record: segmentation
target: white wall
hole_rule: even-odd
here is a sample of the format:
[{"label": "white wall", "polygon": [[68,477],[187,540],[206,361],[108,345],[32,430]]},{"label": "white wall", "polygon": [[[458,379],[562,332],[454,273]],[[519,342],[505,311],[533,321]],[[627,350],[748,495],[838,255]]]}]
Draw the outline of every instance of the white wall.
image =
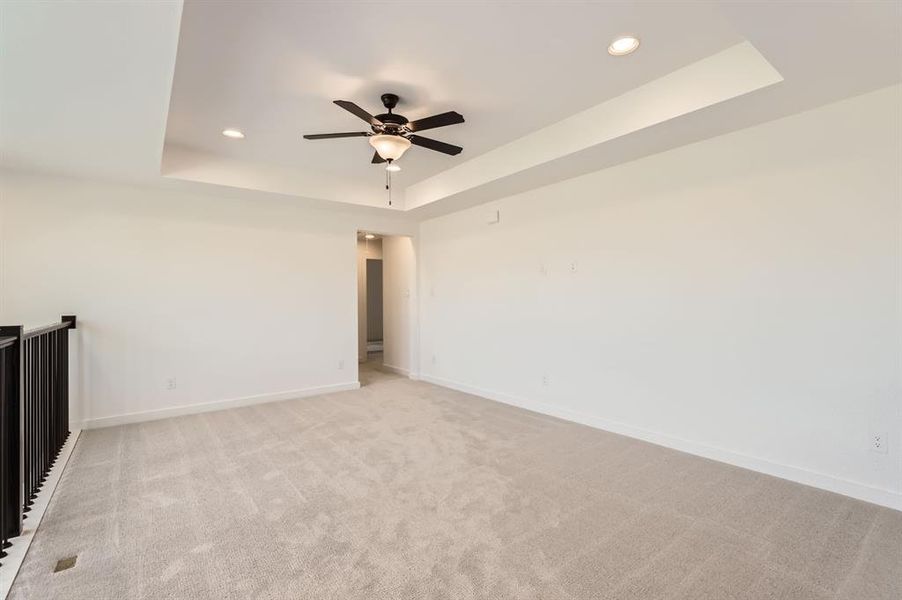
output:
[{"label": "white wall", "polygon": [[382,259],[382,238],[371,240],[361,239],[357,241],[357,342],[358,362],[363,362],[367,360],[367,334],[368,328],[367,309],[368,305],[367,294],[367,274],[366,263],[367,259]]},{"label": "white wall", "polygon": [[[898,86],[428,221],[420,225],[421,371],[425,379],[902,508],[902,395],[900,391],[900,271],[901,92]],[[871,431],[889,434],[889,454],[869,452]],[[486,214],[500,208],[501,223],[487,226]]]},{"label": "white wall", "polygon": [[416,266],[414,242],[412,238],[405,236],[390,236],[383,239],[383,270],[384,318],[383,323],[384,347],[383,364],[399,373],[406,375],[416,375],[416,358],[415,351],[417,343],[416,310],[417,303],[416,286]]},{"label": "white wall", "polygon": [[[0,321],[7,324],[39,325],[69,313],[78,315],[79,384],[83,406],[75,407],[91,427],[247,402],[289,397],[357,386],[355,239],[358,227],[405,233],[411,230],[388,215],[384,218],[306,208],[300,203],[263,197],[253,201],[151,188],[1,172],[0,177]],[[169,378],[176,378],[176,389],[166,389]]]}]

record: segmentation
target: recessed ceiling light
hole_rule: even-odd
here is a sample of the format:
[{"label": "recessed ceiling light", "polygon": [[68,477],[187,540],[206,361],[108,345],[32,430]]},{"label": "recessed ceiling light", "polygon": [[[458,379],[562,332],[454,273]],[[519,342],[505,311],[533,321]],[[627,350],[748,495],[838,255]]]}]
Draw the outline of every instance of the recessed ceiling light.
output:
[{"label": "recessed ceiling light", "polygon": [[608,52],[613,56],[621,56],[629,54],[635,51],[639,47],[640,43],[639,38],[632,36],[622,36],[615,39],[608,48]]},{"label": "recessed ceiling light", "polygon": [[375,239],[376,236],[373,234],[369,233],[364,236],[367,239]]},{"label": "recessed ceiling light", "polygon": [[239,129],[233,129],[224,129],[221,134],[230,138],[238,139],[242,139],[246,136]]},{"label": "recessed ceiling light", "polygon": [[386,166],[385,170],[391,172],[397,172],[401,171],[401,167],[398,165],[392,163],[387,166]]}]

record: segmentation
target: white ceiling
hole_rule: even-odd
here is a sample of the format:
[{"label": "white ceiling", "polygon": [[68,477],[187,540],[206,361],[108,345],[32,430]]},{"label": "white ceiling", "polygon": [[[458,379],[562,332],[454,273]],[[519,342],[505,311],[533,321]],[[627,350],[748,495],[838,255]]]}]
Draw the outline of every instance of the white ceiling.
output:
[{"label": "white ceiling", "polygon": [[58,172],[89,177],[128,179],[158,177],[177,45],[181,2],[44,2],[5,0],[0,2],[0,157],[4,166],[20,169]]},{"label": "white ceiling", "polygon": [[[398,111],[412,119],[448,110],[459,110],[468,122],[428,132],[428,136],[464,146],[464,152],[454,158],[415,147],[400,161],[404,170],[395,178],[396,208],[403,207],[405,189],[429,191],[429,205],[416,212],[434,214],[515,190],[606,166],[899,82],[902,77],[902,3],[892,2],[367,2],[185,2],[109,2],[51,3],[8,0],[0,4],[0,150],[3,166],[148,182],[162,185],[227,186],[237,193],[278,192],[308,202],[338,201],[384,207],[383,170],[368,163],[372,153],[364,138],[305,142],[302,133],[365,130],[365,124],[332,104],[333,99],[351,99],[376,114],[381,92],[394,91],[403,98]],[[529,141],[575,119],[574,114],[603,115],[602,107],[617,107],[622,120],[632,119],[624,93],[659,89],[660,102],[669,102],[668,76],[742,42],[749,42],[784,80],[776,85],[751,85],[739,96],[729,94],[660,122],[645,122],[569,160],[564,151],[533,168],[505,173],[503,186],[485,176],[499,156],[514,158],[529,149]],[[612,36],[636,32],[644,42],[636,54],[616,60],[605,53]],[[234,142],[219,135],[223,127],[240,127],[248,138]],[[457,180],[460,172],[482,172],[482,179]]]},{"label": "white ceiling", "polygon": [[[412,119],[455,109],[465,116],[467,123],[431,131],[423,135],[465,147],[457,158],[414,147],[399,163],[404,167],[395,184],[408,185],[741,41],[714,5],[703,3],[517,3],[503,2],[355,3],[323,2],[283,3],[215,3],[190,0],[185,3],[167,133],[167,143],[230,158],[327,173],[377,189],[385,175],[381,166],[369,164],[373,152],[366,139],[305,141],[302,134],[369,130],[365,123],[331,103],[336,99],[352,100],[375,115],[383,111],[379,98],[384,91],[400,94],[401,102],[396,111]],[[614,35],[638,30],[647,41],[639,53],[616,60],[605,51]],[[242,128],[247,138],[236,142],[219,135],[223,127]]]}]

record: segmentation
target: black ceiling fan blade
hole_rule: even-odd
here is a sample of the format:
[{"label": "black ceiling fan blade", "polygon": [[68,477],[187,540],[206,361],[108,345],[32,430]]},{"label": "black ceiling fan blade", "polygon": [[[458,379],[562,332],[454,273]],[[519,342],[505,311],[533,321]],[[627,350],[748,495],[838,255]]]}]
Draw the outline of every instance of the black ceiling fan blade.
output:
[{"label": "black ceiling fan blade", "polygon": [[319,134],[310,134],[302,136],[304,139],[313,140],[324,139],[345,138],[354,137],[369,136],[370,134],[366,132],[350,132],[348,133],[341,133]]},{"label": "black ceiling fan blade", "polygon": [[354,103],[346,100],[335,100],[334,103],[363,120],[374,126],[381,126],[382,122]]},{"label": "black ceiling fan blade", "polygon": [[381,157],[378,153],[379,152],[374,152],[373,159],[372,157],[371,163],[373,164],[377,164],[386,162],[386,160]]},{"label": "black ceiling fan blade", "polygon": [[411,135],[407,137],[412,143],[412,144],[436,151],[451,155],[457,155],[464,149],[461,147],[424,137],[415,135]]},{"label": "black ceiling fan blade", "polygon": [[414,121],[407,124],[407,128],[413,132],[436,128],[465,122],[464,117],[455,111],[446,112]]}]

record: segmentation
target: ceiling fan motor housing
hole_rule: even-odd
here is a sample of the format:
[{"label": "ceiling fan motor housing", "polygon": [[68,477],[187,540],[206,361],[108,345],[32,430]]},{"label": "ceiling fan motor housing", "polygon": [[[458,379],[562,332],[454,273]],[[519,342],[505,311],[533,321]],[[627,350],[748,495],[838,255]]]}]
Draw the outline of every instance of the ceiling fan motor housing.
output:
[{"label": "ceiling fan motor housing", "polygon": [[381,131],[388,134],[400,134],[398,130],[410,121],[402,115],[392,113],[392,111],[397,105],[399,101],[399,96],[392,93],[386,93],[381,95],[381,99],[383,104],[388,111],[387,113],[376,115],[375,118],[382,122],[384,126],[380,128],[373,126],[373,130],[377,132]]},{"label": "ceiling fan motor housing", "polygon": [[399,96],[392,93],[386,93],[381,95],[381,99],[383,104],[388,111],[387,113],[376,115],[375,118],[382,122],[383,127],[378,128],[373,125],[373,130],[378,133],[380,132],[388,134],[401,134],[400,129],[409,122],[407,118],[402,115],[393,114],[392,111],[397,105],[399,101]]},{"label": "ceiling fan motor housing", "polygon": [[[376,119],[382,122],[386,129],[396,129],[405,125],[409,122],[407,118],[401,115],[390,113],[376,115]],[[372,126],[375,131],[377,126]]]}]

